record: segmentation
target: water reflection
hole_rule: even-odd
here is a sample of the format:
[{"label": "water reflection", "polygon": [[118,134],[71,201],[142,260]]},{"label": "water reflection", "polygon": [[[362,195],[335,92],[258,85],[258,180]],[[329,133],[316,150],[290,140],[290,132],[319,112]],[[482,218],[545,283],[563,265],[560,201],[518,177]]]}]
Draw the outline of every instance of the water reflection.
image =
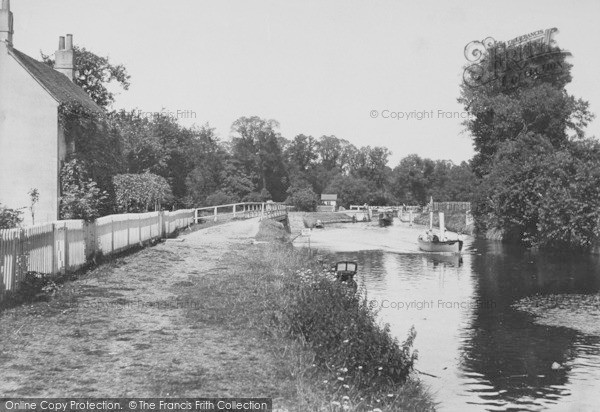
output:
[{"label": "water reflection", "polygon": [[[465,341],[461,348],[461,367],[466,377],[471,377],[473,373],[487,381],[493,392],[500,392],[502,397],[480,395],[481,401],[492,400],[491,405],[535,410],[541,406],[552,407],[561,397],[571,395],[568,385],[571,366],[578,355],[580,334],[573,329],[535,324],[533,317],[510,306],[520,298],[534,294],[565,293],[596,293],[598,289],[598,263],[595,257],[566,258],[540,254],[495,243],[478,241],[473,246],[480,252],[472,257],[472,273],[477,276],[474,291],[479,300],[494,302],[494,309],[475,308],[471,325],[464,333]],[[557,370],[551,369],[555,361],[563,367]],[[477,385],[475,391],[480,389]]]},{"label": "water reflection", "polygon": [[[381,319],[388,323],[401,341],[413,324],[417,330],[416,348],[420,354],[417,368],[428,374],[421,377],[432,389],[440,403],[440,410],[557,410],[596,410],[596,394],[600,389],[600,337],[573,328],[539,323],[533,316],[514,307],[514,303],[524,297],[552,294],[591,294],[600,291],[600,264],[597,257],[561,257],[536,253],[487,241],[467,241],[464,256],[420,253],[414,246],[418,229],[399,225],[383,229],[355,226],[330,228],[313,238],[313,244],[330,260],[355,260],[359,262],[358,284],[367,290],[368,297],[378,304]],[[563,368],[552,370],[553,362],[559,363]]]}]

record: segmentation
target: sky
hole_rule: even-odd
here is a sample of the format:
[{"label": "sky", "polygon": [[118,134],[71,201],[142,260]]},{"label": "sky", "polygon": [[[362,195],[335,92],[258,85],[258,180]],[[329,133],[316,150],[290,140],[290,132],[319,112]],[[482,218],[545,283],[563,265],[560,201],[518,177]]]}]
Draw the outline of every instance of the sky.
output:
[{"label": "sky", "polygon": [[[561,47],[571,52],[573,82],[568,87],[569,93],[589,101],[592,112],[600,114],[600,56],[596,44],[600,36],[600,2],[594,0],[556,1],[400,1],[364,0],[324,1],[238,0],[234,1],[172,0],[11,0],[15,28],[14,47],[34,57],[57,50],[59,36],[72,32],[75,43],[126,67],[131,77],[131,88],[119,93],[114,107],[151,112],[167,111],[179,117],[182,126],[209,123],[223,140],[228,140],[232,122],[242,116],[258,116],[279,121],[281,135],[289,139],[300,133],[313,136],[334,135],[358,146],[387,146],[392,152],[389,165],[394,167],[402,157],[413,153],[433,159],[448,159],[457,163],[473,157],[472,138],[462,125],[463,108],[457,101],[465,59],[464,48],[471,41],[492,37],[497,40],[507,40],[542,29],[559,28],[553,37]],[[600,137],[600,122],[597,118],[587,129],[588,135]]]}]

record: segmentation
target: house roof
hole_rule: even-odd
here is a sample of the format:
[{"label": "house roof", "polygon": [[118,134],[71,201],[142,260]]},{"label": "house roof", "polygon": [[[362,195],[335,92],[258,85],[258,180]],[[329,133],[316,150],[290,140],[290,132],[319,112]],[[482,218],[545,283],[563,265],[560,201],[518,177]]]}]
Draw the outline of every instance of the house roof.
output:
[{"label": "house roof", "polygon": [[46,64],[30,57],[16,49],[12,48],[10,51],[13,56],[30,74],[52,97],[60,103],[65,103],[74,101],[79,103],[86,109],[97,112],[102,110],[90,97],[83,89],[70,80],[63,74],[55,70]]},{"label": "house roof", "polygon": [[324,201],[336,201],[337,199],[337,194],[321,194],[321,200]]}]

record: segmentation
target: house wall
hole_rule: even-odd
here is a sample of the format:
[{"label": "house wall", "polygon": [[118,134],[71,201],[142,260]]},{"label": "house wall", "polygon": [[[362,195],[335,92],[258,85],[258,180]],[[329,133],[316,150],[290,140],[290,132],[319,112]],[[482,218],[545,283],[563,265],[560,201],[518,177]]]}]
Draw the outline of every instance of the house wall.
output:
[{"label": "house wall", "polygon": [[[58,174],[59,145],[64,145],[64,139],[59,143],[59,128],[57,114],[58,104],[46,91],[8,52],[6,44],[0,42],[0,203],[8,207],[23,210],[24,225],[32,223],[31,214],[28,208],[30,202],[28,192],[35,187],[39,193],[39,202],[35,208],[35,223],[54,221],[58,218],[59,179]],[[64,148],[59,149],[64,153]]]}]

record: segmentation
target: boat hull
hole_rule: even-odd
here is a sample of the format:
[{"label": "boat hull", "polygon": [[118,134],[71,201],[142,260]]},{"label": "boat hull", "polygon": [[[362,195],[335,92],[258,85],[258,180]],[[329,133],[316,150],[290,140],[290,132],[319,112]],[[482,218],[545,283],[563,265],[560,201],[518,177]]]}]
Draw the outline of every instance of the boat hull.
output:
[{"label": "boat hull", "polygon": [[463,241],[459,240],[441,241],[435,242],[431,241],[427,241],[420,239],[418,239],[419,248],[424,251],[429,252],[441,252],[458,253],[462,251]]},{"label": "boat hull", "polygon": [[379,213],[379,225],[383,227],[392,225],[394,217],[392,213],[390,212]]}]

